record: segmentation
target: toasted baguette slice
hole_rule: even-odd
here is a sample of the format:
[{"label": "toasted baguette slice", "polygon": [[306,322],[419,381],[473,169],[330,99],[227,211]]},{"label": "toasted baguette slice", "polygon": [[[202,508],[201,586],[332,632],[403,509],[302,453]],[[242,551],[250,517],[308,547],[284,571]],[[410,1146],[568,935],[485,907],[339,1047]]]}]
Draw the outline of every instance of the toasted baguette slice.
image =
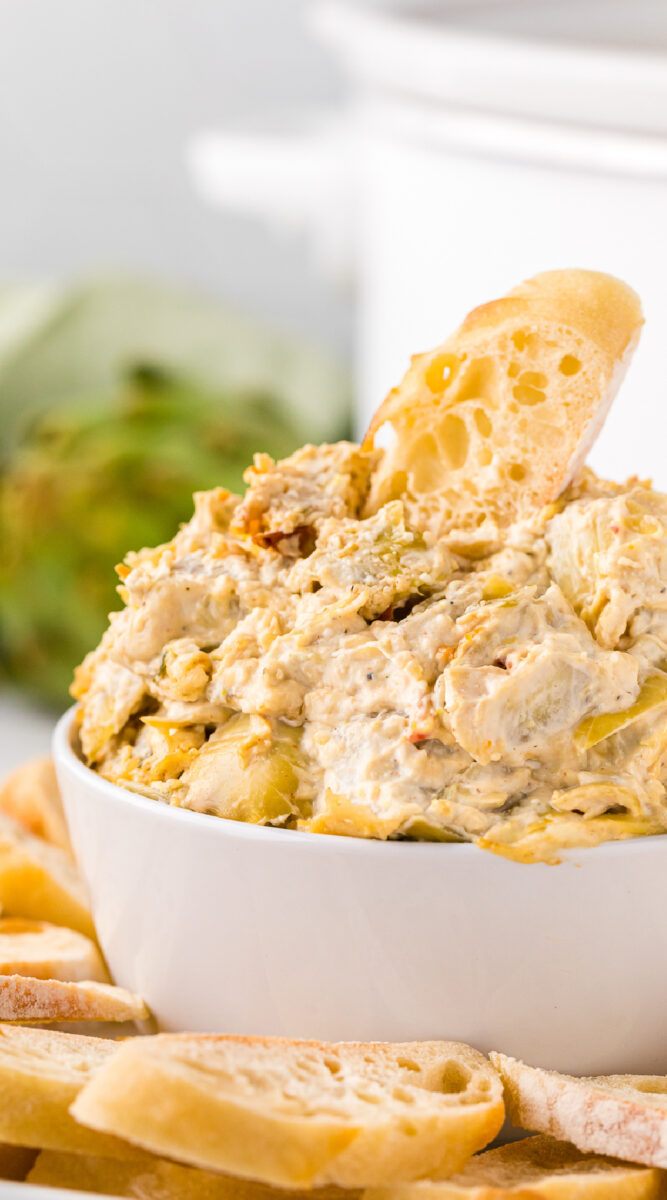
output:
[{"label": "toasted baguette slice", "polygon": [[429,1174],[441,1176],[460,1169],[475,1150],[488,1143],[502,1125],[503,1109],[500,1081],[482,1054],[457,1043],[343,1044],[205,1035],[161,1035],[127,1042],[86,1087],[71,1111],[84,1124],[131,1140],[146,1149],[196,1165],[282,1187],[303,1188],[331,1184],[351,1188],[412,1179]]},{"label": "toasted baguette slice", "polygon": [[20,766],[12,772],[0,788],[0,810],[15,820],[29,832],[59,847],[72,857],[72,851],[59,788],[52,758],[43,757]]},{"label": "toasted baguette slice", "polygon": [[444,535],[455,529],[462,550],[478,553],[478,544],[492,543],[504,525],[530,516],[559,495],[579,469],[600,430],[636,345],[643,319],[639,299],[627,285],[608,275],[582,270],[563,270],[539,274],[499,299],[472,310],[456,333],[434,351],[416,356],[400,385],[390,393],[373,418],[363,448],[385,450],[373,477],[367,510],[374,513],[384,502],[405,496],[424,526]]},{"label": "toasted baguette slice", "polygon": [[474,1157],[462,1172],[443,1182],[423,1182],[366,1191],[364,1200],[508,1200],[512,1198],[545,1197],[551,1200],[652,1200],[660,1195],[661,1179],[658,1171],[594,1155],[585,1155],[569,1144],[539,1135],[486,1151]]},{"label": "toasted baguette slice", "polygon": [[89,937],[95,938],[95,932],[88,905],[86,889],[76,869],[64,851],[27,832],[16,821],[0,812],[0,905],[4,914],[43,920],[75,929]]},{"label": "toasted baguette slice", "polygon": [[508,1114],[511,1121],[520,1127],[549,1134],[572,1143],[583,1151],[605,1154],[654,1167],[667,1168],[667,1077],[619,1075],[578,1078],[528,1066],[510,1057],[494,1053],[491,1058],[503,1081]]},{"label": "toasted baguette slice", "polygon": [[0,1141],[14,1145],[114,1156],[137,1156],[138,1152],[114,1138],[97,1133],[77,1124],[69,1114],[69,1107],[81,1089],[96,1070],[117,1051],[117,1044],[111,1041],[39,1029],[0,1025]]},{"label": "toasted baguette slice", "polygon": [[98,982],[68,982],[52,979],[36,979],[21,975],[0,976],[0,1022],[25,1022],[130,1021],[147,1019],[150,1014],[145,1002],[139,997],[124,989]]},{"label": "toasted baguette slice", "polygon": [[47,923],[20,918],[0,918],[0,975],[24,975],[39,979],[51,979],[67,981],[79,981],[84,980],[109,983],[109,976],[97,946],[92,940],[73,930]]},{"label": "toasted baguette slice", "polygon": [[[137,1162],[49,1151],[41,1151],[28,1175],[27,1182],[46,1186],[79,1190],[91,1193],[128,1197],[143,1200],[154,1197],[158,1200],[291,1200],[304,1194],[286,1189],[277,1190],[259,1183],[181,1165],[159,1158],[152,1158]],[[357,1200],[361,1193],[332,1188],[314,1189],[308,1194],[313,1200]]]},{"label": "toasted baguette slice", "polygon": [[31,1148],[16,1146],[5,1143],[0,1143],[0,1180],[23,1181],[34,1164],[37,1152]]}]

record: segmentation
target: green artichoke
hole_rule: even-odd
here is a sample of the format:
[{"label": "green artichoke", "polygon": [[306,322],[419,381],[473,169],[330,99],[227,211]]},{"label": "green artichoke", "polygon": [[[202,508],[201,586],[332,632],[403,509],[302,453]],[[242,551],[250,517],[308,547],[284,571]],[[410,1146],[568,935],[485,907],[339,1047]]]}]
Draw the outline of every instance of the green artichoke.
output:
[{"label": "green artichoke", "polygon": [[278,457],[290,453],[298,443],[298,436],[267,398],[255,394],[224,396],[147,368],[134,370],[117,394],[55,407],[37,420],[0,477],[0,665],[4,673],[43,699],[59,703],[65,698],[74,665],[99,641],[110,609],[118,606],[113,567],[128,551],[168,540],[192,511],[192,491],[222,484],[235,491],[243,488],[242,472],[259,445]]},{"label": "green artichoke", "polygon": [[258,449],[282,458],[304,441],[345,435],[345,393],[340,376],[312,352],[257,330],[206,300],[146,282],[112,281],[57,294],[23,289],[0,295],[0,678],[14,682],[41,700],[63,706],[74,667],[99,640],[111,609],[119,606],[113,567],[130,550],[168,540],[192,512],[192,492],[220,485],[243,491],[242,473]]}]

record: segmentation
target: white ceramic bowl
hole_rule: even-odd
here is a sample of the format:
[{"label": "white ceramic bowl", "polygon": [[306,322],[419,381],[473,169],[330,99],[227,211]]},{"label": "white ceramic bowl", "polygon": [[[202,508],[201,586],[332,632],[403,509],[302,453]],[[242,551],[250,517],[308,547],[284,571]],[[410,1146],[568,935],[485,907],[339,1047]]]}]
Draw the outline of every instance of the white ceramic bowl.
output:
[{"label": "white ceramic bowl", "polygon": [[257,827],[173,808],[128,792],[101,779],[81,762],[71,747],[72,710],[61,719],[54,736],[54,754],[75,851],[88,884],[100,941],[116,981],[143,994],[163,1028],[353,1040],[461,1039],[485,1050],[496,1048],[544,1066],[581,1073],[627,1071],[667,1074],[667,921],[667,836],[638,839],[570,853],[560,866],[514,864],[470,845],[382,842]]}]

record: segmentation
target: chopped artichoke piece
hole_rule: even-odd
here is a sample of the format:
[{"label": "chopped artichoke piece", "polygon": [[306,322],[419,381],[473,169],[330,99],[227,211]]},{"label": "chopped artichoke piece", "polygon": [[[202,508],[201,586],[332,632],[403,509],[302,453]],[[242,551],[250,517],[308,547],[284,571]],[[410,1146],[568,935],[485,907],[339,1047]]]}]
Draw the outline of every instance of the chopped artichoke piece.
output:
[{"label": "chopped artichoke piece", "polygon": [[667,704],[667,675],[661,672],[655,672],[647,677],[635,702],[628,708],[615,712],[605,713],[585,718],[579,725],[575,734],[575,741],[579,749],[587,750],[629,725],[649,710]]},{"label": "chopped artichoke piece", "polygon": [[272,723],[256,715],[237,714],[212,736],[182,777],[183,788],[176,802],[182,807],[231,819],[260,824],[281,823],[290,817],[305,815],[297,798],[303,763],[298,744],[300,731],[278,721]]},{"label": "chopped artichoke piece", "polygon": [[411,841],[460,843],[466,840],[455,832],[425,818],[411,818],[400,832],[400,836]]},{"label": "chopped artichoke piece", "polygon": [[501,576],[496,574],[492,574],[487,577],[483,587],[482,600],[495,600],[504,599],[516,590],[516,586]]},{"label": "chopped artichoke piece", "polygon": [[611,780],[592,782],[554,792],[551,799],[551,806],[560,812],[571,813],[590,819],[605,814],[609,815],[611,809],[619,813],[626,813],[638,818],[642,817],[640,798],[631,788],[616,783]]},{"label": "chopped artichoke piece", "polygon": [[364,602],[359,611],[368,620],[384,615],[409,600],[414,604],[432,592],[453,574],[458,564],[442,543],[429,549],[422,533],[413,531],[405,522],[402,504],[397,501],[386,505],[377,514],[364,520],[329,518],[319,528],[316,549],[297,563],[290,573],[290,590],[308,592],[316,585],[336,598],[360,596]]},{"label": "chopped artichoke piece", "polygon": [[443,671],[444,704],[456,742],[479,762],[501,761],[510,766],[522,766],[527,757],[548,755],[555,739],[571,730],[593,710],[606,709],[619,702],[629,704],[637,695],[637,662],[629,655],[601,650],[556,586],[536,597],[534,587],[519,588],[513,598],[492,602],[469,611],[457,623],[463,635],[452,660]]},{"label": "chopped artichoke piece", "polygon": [[607,814],[590,818],[568,813],[547,815],[527,825],[510,821],[496,827],[483,837],[475,839],[475,844],[500,856],[522,863],[539,863],[556,864],[560,861],[559,852],[569,849],[582,849],[595,846],[605,842],[663,833],[662,825],[649,818],[640,818],[624,813]]},{"label": "chopped artichoke piece", "polygon": [[664,579],[667,572],[667,497],[639,485],[626,493],[572,502],[549,522],[546,529],[546,540],[550,550],[549,570],[570,602],[605,649],[617,646],[636,613],[642,609],[653,608],[664,612],[667,607]]},{"label": "chopped artichoke piece", "polygon": [[405,822],[404,813],[396,809],[385,814],[375,811],[372,806],[345,795],[338,795],[327,787],[323,797],[318,798],[316,811],[309,821],[299,823],[298,827],[313,833],[343,836],[362,837],[385,840],[394,836]]}]

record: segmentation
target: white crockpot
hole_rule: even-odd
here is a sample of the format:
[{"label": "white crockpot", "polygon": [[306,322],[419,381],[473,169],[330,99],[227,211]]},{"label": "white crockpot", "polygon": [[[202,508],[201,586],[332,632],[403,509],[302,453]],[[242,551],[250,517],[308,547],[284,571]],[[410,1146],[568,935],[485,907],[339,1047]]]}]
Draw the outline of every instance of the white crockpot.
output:
[{"label": "white crockpot", "polygon": [[558,866],[515,864],[470,845],[382,842],[264,828],[182,810],[132,794],[102,779],[81,763],[71,745],[72,710],[60,722],[54,737],[55,761],[75,851],[89,887],[100,942],[116,981],[144,996],[164,1029],[352,1040],[457,1039],[486,1050],[495,1048],[540,1065],[577,1073],[622,1072],[667,1073],[667,1008],[665,1004],[667,836],[636,839],[568,853]]},{"label": "white crockpot", "polygon": [[412,353],[438,343],[472,306],[501,293],[530,274],[554,267],[577,266],[612,271],[633,284],[644,300],[647,324],[635,363],[591,460],[596,469],[617,478],[633,472],[651,476],[667,490],[664,340],[667,323],[667,7],[662,0],[549,0],[443,3],[426,8],[367,9],[357,4],[328,3],[314,8],[314,28],[345,64],[351,77],[350,107],[336,118],[304,123],[296,133],[201,133],[191,148],[190,162],[197,186],[208,201],[262,217],[283,228],[308,230],[319,262],[339,279],[352,274],[357,282],[359,429],[402,374]]}]

